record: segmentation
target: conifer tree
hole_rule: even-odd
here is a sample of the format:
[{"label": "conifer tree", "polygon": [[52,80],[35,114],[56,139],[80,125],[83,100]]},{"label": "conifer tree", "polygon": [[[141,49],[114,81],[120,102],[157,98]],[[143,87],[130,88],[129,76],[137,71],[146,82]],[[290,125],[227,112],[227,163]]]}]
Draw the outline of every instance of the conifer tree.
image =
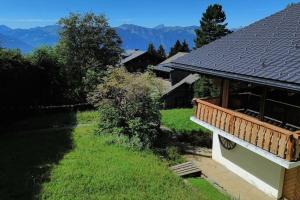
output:
[{"label": "conifer tree", "polygon": [[160,45],[157,52],[158,56],[162,58],[162,59],[166,59],[166,55],[165,50],[163,46],[164,45]]},{"label": "conifer tree", "polygon": [[176,54],[182,50],[182,45],[180,41],[178,40],[177,40],[173,47],[172,47],[170,51],[169,56],[170,57]]},{"label": "conifer tree", "polygon": [[200,29],[196,30],[195,29],[196,34],[195,45],[198,48],[211,42],[222,37],[231,32],[226,28],[227,24],[226,22],[225,24],[226,17],[225,13],[223,10],[221,5],[217,4],[214,4],[207,7],[205,14],[204,12],[200,23]]},{"label": "conifer tree", "polygon": [[156,57],[157,53],[157,50],[156,50],[154,45],[152,44],[154,43],[149,43],[147,51],[150,55],[155,55]]},{"label": "conifer tree", "polygon": [[190,49],[188,44],[185,39],[184,42],[182,44],[181,52],[190,52]]}]

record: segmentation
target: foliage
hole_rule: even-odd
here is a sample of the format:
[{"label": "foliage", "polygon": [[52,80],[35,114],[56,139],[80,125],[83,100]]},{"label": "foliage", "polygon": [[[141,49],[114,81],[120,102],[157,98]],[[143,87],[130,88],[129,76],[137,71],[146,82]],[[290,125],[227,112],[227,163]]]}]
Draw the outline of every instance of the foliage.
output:
[{"label": "foliage", "polygon": [[[73,130],[72,129],[44,131],[28,133],[24,136],[17,134],[9,134],[1,136],[0,142],[1,148],[0,154],[1,158],[1,176],[0,199],[50,199],[76,199],[80,200],[87,199],[115,199],[121,197],[127,199],[202,199],[201,193],[188,186],[180,179],[167,169],[166,165],[155,156],[149,152],[136,152],[114,145],[107,145],[107,140],[110,140],[110,135],[99,137],[92,134],[94,127],[89,127],[79,127]],[[77,123],[83,123],[81,120]]]},{"label": "foliage", "polygon": [[199,178],[191,178],[187,179],[189,183],[202,193],[208,199],[225,200],[232,200],[232,199],[229,194],[219,192],[219,190],[212,186],[207,180]]},{"label": "foliage", "polygon": [[198,48],[224,36],[231,32],[226,28],[227,24],[228,23],[224,23],[226,19],[226,16],[224,11],[223,10],[221,5],[217,4],[212,4],[214,5],[209,5],[202,17],[201,21],[200,22],[200,29],[199,29],[195,31],[197,36],[195,40],[195,46]]},{"label": "foliage", "polygon": [[61,104],[65,102],[71,102],[72,97],[68,96],[67,85],[66,74],[64,66],[58,53],[56,48],[44,46],[34,50],[27,58],[36,66],[42,70],[42,73],[40,74],[42,83],[38,83],[41,84],[43,89],[41,92],[41,98],[43,98],[44,105],[48,105],[52,104],[57,105]]},{"label": "foliage", "polygon": [[206,129],[196,124],[190,120],[190,117],[194,115],[193,110],[194,109],[172,109],[170,110],[163,110],[161,111],[162,117],[162,125],[172,130],[173,134],[175,134],[178,140],[182,142],[189,143],[190,145],[211,148],[212,144],[212,140],[210,132]]},{"label": "foliage", "polygon": [[143,74],[131,74],[127,72],[122,68],[117,68],[110,71],[107,77],[105,77],[103,83],[97,86],[96,90],[90,94],[88,100],[94,105],[99,108],[100,115],[99,128],[99,133],[114,133],[120,135],[124,135],[128,136],[130,140],[139,140],[143,148],[151,146],[157,136],[160,125],[160,114],[159,110],[160,104],[159,100],[162,92],[162,83],[151,74],[147,72]]},{"label": "foliage", "polygon": [[184,42],[182,43],[178,40],[177,40],[173,47],[172,47],[170,51],[169,56],[170,57],[178,53],[179,52],[190,52],[190,50],[187,42],[184,39]]},{"label": "foliage", "polygon": [[286,7],[287,8],[291,7],[297,4],[298,3],[291,2],[293,3],[289,3]]},{"label": "foliage", "polygon": [[181,52],[190,52],[190,49],[188,44],[185,39],[182,44]]},{"label": "foliage", "polygon": [[174,146],[171,146],[166,148],[166,156],[168,157],[166,157],[170,165],[174,165],[179,164],[184,162],[184,161],[183,157],[179,154],[179,150],[178,148]]},{"label": "foliage", "polygon": [[106,18],[102,15],[96,15],[93,13],[88,13],[84,15],[72,13],[67,17],[60,19],[59,24],[61,25],[62,29],[60,33],[59,50],[64,62],[68,76],[69,84],[74,92],[74,98],[84,100],[87,93],[93,90],[97,84],[101,82],[102,78],[105,74],[108,66],[114,66],[118,64],[120,60],[122,51],[120,47],[121,44],[121,40],[114,29],[109,26]]},{"label": "foliage", "polygon": [[16,108],[17,107],[26,107],[40,105],[54,105],[67,103],[68,101],[67,93],[65,89],[66,87],[65,83],[64,70],[63,66],[59,60],[59,57],[55,49],[50,47],[41,47],[25,58],[18,50],[14,50],[0,49],[0,81],[1,89],[0,87],[1,98],[0,100],[1,106]]},{"label": "foliage", "polygon": [[47,200],[56,199],[76,199],[80,200],[85,199],[162,199],[204,199],[199,191],[193,191],[192,187],[185,184],[181,179],[177,177],[156,157],[152,154],[147,152],[140,152],[132,151],[116,145],[108,145],[107,142],[114,135],[108,135],[96,136],[92,134],[92,128],[78,128],[73,132],[73,137],[75,149],[66,155],[53,170],[51,174],[50,181],[43,184],[43,189],[41,193],[41,199]]},{"label": "foliage", "polygon": [[160,57],[164,60],[165,60],[167,56],[166,55],[165,49],[164,49],[163,45],[160,45],[157,51],[157,53],[159,56]]},{"label": "foliage", "polygon": [[[187,184],[177,177],[166,167],[167,163],[163,162],[149,151],[145,152],[132,151],[117,144],[107,145],[111,141],[121,140],[120,137],[111,134],[99,136],[93,134],[96,125],[77,127],[74,129],[66,129],[28,132],[23,136],[15,133],[1,135],[0,143],[1,149],[0,153],[1,159],[0,161],[2,173],[0,174],[2,186],[0,189],[0,199],[43,199],[48,200],[55,199],[99,199],[116,199],[120,198],[129,199],[200,199],[213,200],[221,194],[208,183],[201,187],[196,186],[198,190]],[[28,119],[28,124],[41,123],[47,127],[49,121],[56,120],[55,124],[69,124],[74,120],[79,124],[84,124],[97,121],[99,117],[97,111],[76,113],[72,116],[67,113],[62,113],[58,115],[54,115],[47,119],[48,115],[30,120]],[[169,152],[170,156],[177,157],[172,148]],[[44,122],[36,121],[43,118]]]},{"label": "foliage", "polygon": [[163,125],[169,128],[174,132],[180,134],[184,133],[201,132],[207,132],[207,130],[196,124],[191,121],[190,118],[194,114],[193,109],[172,109],[170,110],[161,110],[162,118],[162,125]]},{"label": "foliage", "polygon": [[155,55],[157,55],[157,51],[153,43],[149,43],[147,50],[147,52],[151,55],[157,56]]},{"label": "foliage", "polygon": [[194,97],[200,98],[211,97],[216,97],[220,95],[220,91],[219,90],[215,85],[212,79],[209,79],[209,78],[205,76],[201,76],[199,80],[198,79],[194,85]]},{"label": "foliage", "polygon": [[160,48],[157,51],[153,43],[149,43],[147,50],[147,53],[153,58],[151,58],[153,61],[153,63],[157,63],[157,64],[163,61],[165,58],[163,54],[164,54],[164,50],[165,49],[161,48],[163,46],[160,46]]},{"label": "foliage", "polygon": [[[9,50],[0,48],[0,90],[1,96],[0,103],[2,107],[1,110],[6,109],[0,119],[0,123],[12,122],[16,117],[22,117],[32,113],[33,110],[37,110],[38,106],[61,105],[81,103],[85,103],[87,93],[93,90],[97,84],[101,83],[103,77],[107,72],[108,66],[118,64],[122,51],[120,47],[121,41],[114,29],[109,26],[107,19],[103,16],[98,16],[92,13],[88,13],[84,15],[74,14],[60,20],[60,24],[62,29],[60,33],[60,40],[58,46],[54,47],[41,47],[34,50],[29,56],[23,56],[19,50]],[[13,109],[14,114],[10,113]]]}]

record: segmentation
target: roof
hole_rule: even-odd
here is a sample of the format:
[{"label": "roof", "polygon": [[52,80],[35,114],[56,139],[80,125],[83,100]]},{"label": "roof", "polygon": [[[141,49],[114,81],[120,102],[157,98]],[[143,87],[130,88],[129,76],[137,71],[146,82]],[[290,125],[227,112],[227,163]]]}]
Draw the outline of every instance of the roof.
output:
[{"label": "roof", "polygon": [[174,69],[170,68],[170,65],[171,67],[170,63],[178,58],[183,56],[187,54],[188,53],[182,52],[178,52],[178,53],[170,57],[158,65],[156,67],[155,65],[153,69],[157,71],[170,72]]},{"label": "roof", "polygon": [[179,87],[184,84],[186,84],[190,85],[194,83],[198,80],[199,80],[200,76],[197,74],[190,74],[179,82],[174,85],[166,91],[163,95],[164,96],[168,95],[169,94],[175,90]]},{"label": "roof", "polygon": [[153,69],[157,71],[168,72],[168,73],[172,71],[173,69],[168,66],[172,66],[170,64],[166,64],[164,65],[160,64],[158,65],[153,67]]},{"label": "roof", "polygon": [[125,58],[121,60],[121,64],[124,64],[142,55],[146,53],[146,52],[138,50],[128,50],[124,53],[126,54],[122,54],[126,57]]},{"label": "roof", "polygon": [[177,59],[172,62],[172,67],[175,68],[212,75],[238,80],[287,89],[300,91],[300,4],[298,3],[268,17],[250,25],[198,49],[184,56]]}]

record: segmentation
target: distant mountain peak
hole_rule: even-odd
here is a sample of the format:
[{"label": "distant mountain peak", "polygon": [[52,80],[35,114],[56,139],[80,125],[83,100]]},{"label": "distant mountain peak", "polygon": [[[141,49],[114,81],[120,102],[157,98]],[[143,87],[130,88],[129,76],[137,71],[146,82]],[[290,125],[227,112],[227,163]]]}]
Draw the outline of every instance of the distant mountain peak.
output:
[{"label": "distant mountain peak", "polygon": [[10,27],[4,25],[0,25],[0,31],[3,32],[9,31],[12,30]]},{"label": "distant mountain peak", "polygon": [[132,24],[123,24],[121,25],[115,28],[127,29],[138,28],[145,28],[143,27],[138,25]]},{"label": "distant mountain peak", "polygon": [[161,24],[156,26],[152,29],[160,29],[165,28],[165,25],[163,24]]}]

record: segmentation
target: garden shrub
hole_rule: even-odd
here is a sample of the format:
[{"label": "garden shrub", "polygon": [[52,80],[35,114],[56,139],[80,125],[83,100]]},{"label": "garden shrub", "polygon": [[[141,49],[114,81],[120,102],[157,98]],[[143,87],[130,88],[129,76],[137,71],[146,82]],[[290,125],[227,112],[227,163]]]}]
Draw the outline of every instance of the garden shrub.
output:
[{"label": "garden shrub", "polygon": [[141,74],[133,74],[129,73],[123,68],[109,69],[108,75],[104,78],[103,83],[98,85],[95,91],[88,95],[88,101],[98,108],[100,113],[99,128],[98,133],[102,134],[105,133],[109,133],[128,136],[130,145],[134,145],[140,148],[144,148],[151,147],[159,133],[160,121],[160,99],[163,89],[163,84],[149,72]]},{"label": "garden shrub", "polygon": [[198,79],[194,85],[194,97],[200,98],[209,97],[216,97],[220,95],[220,92],[218,88],[214,84],[213,79],[208,78],[207,76],[201,75],[199,81]]}]

